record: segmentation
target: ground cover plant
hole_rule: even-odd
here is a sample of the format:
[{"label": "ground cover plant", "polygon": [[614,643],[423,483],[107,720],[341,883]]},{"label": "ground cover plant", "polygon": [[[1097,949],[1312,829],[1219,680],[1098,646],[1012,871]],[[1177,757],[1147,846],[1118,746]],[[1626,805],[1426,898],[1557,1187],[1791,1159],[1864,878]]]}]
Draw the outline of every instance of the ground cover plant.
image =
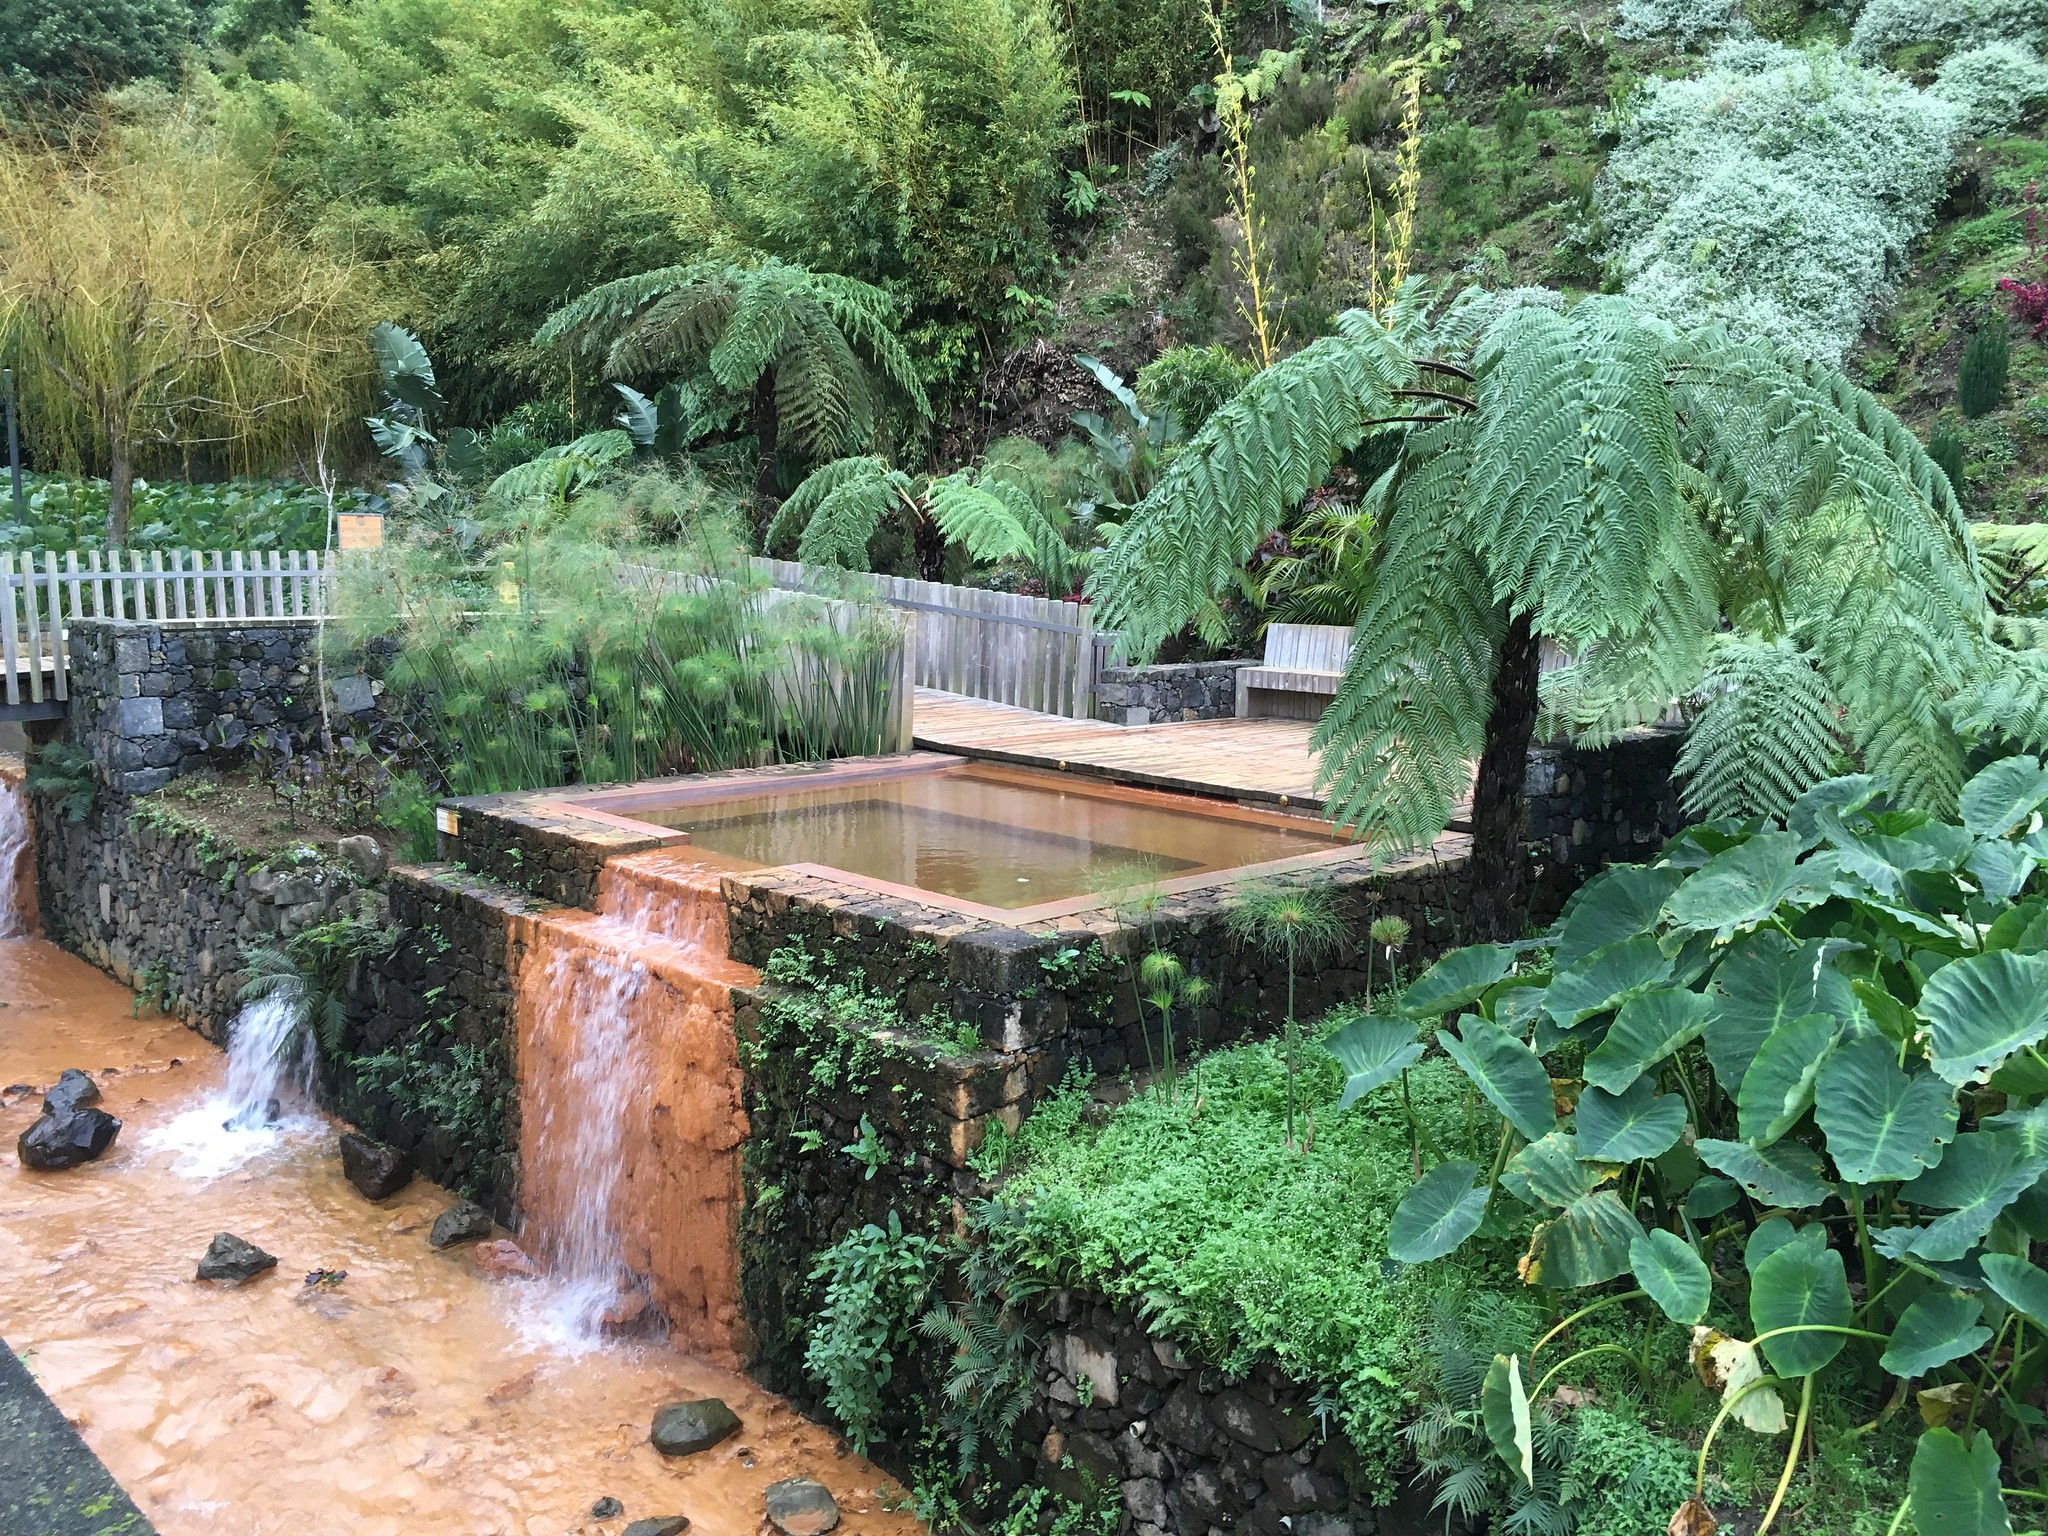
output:
[{"label": "ground cover plant", "polygon": [[[1414,1049],[1418,1020],[1499,1117],[1467,1157],[1436,1156],[1389,1223],[1388,1250],[1400,1262],[1434,1264],[1508,1223],[1536,1222],[1515,1270],[1571,1314],[1528,1351],[1496,1354],[1480,1405],[1487,1437],[1516,1476],[1534,1489],[1538,1425],[1557,1408],[1551,1387],[1604,1356],[1631,1360],[1649,1387],[1659,1329],[1691,1330],[1690,1363],[1720,1403],[1700,1445],[1691,1492],[1671,1528],[1712,1532],[1705,1478],[1728,1420],[1774,1440],[1791,1426],[1759,1530],[1783,1509],[1819,1400],[1867,1421],[1865,1435],[1897,1424],[1917,1435],[1893,1526],[1987,1535],[2012,1529],[2005,1502],[2048,1499],[2034,1436],[2048,1370],[2048,1275],[2031,1263],[2048,1160],[2039,1129],[2048,1115],[2048,900],[2039,890],[2048,771],[2030,756],[1996,760],[1963,787],[1958,822],[1895,806],[1872,776],[1837,777],[1806,791],[1783,821],[1710,822],[1678,836],[1654,865],[1613,868],[1585,886],[1541,940],[1455,951],[1414,981],[1388,1016],[1363,1018],[1332,1037],[1354,1099],[1385,1091]],[[1588,1318],[1630,1305],[1650,1320],[1640,1346],[1565,1335]]]},{"label": "ground cover plant", "polygon": [[[320,488],[292,479],[239,479],[215,483],[136,480],[132,486],[132,524],[126,547],[147,550],[325,550],[331,545],[329,497]],[[24,518],[15,521],[12,502],[0,493],[0,547],[27,550],[86,551],[105,547],[110,488],[107,481],[31,473],[24,477]],[[344,515],[386,512],[388,500],[379,493],[348,485],[335,489],[331,513]]]}]

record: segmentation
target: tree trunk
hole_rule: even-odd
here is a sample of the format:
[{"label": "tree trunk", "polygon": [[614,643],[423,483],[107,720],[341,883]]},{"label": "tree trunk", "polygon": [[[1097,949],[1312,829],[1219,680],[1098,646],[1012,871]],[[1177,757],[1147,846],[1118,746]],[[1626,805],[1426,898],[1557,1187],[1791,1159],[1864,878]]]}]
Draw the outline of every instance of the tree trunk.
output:
[{"label": "tree trunk", "polygon": [[1527,915],[1527,862],[1524,846],[1527,825],[1526,764],[1537,712],[1540,649],[1527,616],[1512,617],[1497,656],[1490,711],[1472,802],[1471,936],[1473,940],[1518,938]]},{"label": "tree trunk", "polygon": [[779,419],[775,370],[771,368],[764,371],[755,385],[751,413],[759,454],[756,494],[764,526],[780,502],[778,458]]},{"label": "tree trunk", "polygon": [[109,549],[125,547],[129,539],[132,509],[133,485],[132,445],[124,422],[118,421],[110,409],[106,417],[109,442],[109,498],[106,543]]},{"label": "tree trunk", "polygon": [[912,525],[912,546],[920,579],[935,583],[943,581],[945,574],[946,541],[934,518],[927,512],[917,517]]}]

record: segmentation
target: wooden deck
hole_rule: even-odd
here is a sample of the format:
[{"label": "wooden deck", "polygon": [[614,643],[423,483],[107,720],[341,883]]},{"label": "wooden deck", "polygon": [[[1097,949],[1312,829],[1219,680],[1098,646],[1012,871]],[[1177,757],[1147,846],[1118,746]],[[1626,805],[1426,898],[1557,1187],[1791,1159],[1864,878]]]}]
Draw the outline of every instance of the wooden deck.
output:
[{"label": "wooden deck", "polygon": [[1315,788],[1310,722],[1284,719],[1212,720],[1123,727],[1099,721],[1067,718],[922,688],[917,691],[913,732],[917,747],[996,761],[1096,775],[1124,783],[1318,811],[1323,803]]}]

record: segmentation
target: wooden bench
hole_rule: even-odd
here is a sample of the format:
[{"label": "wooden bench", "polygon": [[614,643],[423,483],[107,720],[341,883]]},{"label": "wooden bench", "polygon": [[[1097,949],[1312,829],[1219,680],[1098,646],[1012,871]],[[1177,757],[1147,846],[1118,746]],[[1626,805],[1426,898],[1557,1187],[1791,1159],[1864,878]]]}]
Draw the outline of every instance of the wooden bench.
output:
[{"label": "wooden bench", "polygon": [[1274,623],[1267,626],[1263,659],[1259,664],[1240,668],[1237,674],[1236,717],[1319,719],[1337,691],[1348,657],[1352,633],[1349,627]]}]

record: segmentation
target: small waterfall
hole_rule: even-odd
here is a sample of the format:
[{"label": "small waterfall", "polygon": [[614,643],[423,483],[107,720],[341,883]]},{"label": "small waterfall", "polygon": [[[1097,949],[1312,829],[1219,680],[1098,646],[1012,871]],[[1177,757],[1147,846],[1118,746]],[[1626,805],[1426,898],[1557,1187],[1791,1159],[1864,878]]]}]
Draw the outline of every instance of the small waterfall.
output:
[{"label": "small waterfall", "polygon": [[6,777],[0,777],[0,939],[28,936],[31,928],[26,911],[29,862],[32,856],[30,827],[25,796],[18,784]]},{"label": "small waterfall", "polygon": [[298,1018],[297,991],[283,987],[244,1007],[229,1027],[227,1076],[221,1088],[144,1139],[146,1147],[174,1152],[176,1172],[195,1178],[214,1178],[306,1135],[317,1134],[323,1124],[312,1109],[316,1059],[310,1032]]},{"label": "small waterfall", "polygon": [[745,1134],[730,987],[751,982],[754,974],[727,959],[724,911],[716,874],[674,853],[616,859],[601,873],[598,915],[562,913],[533,920],[518,981],[523,1237],[550,1274],[530,1303],[526,1319],[548,1344],[573,1351],[597,1347],[608,1331],[650,1307],[681,1342],[714,1355],[733,1356],[737,1309],[738,1150]]}]

